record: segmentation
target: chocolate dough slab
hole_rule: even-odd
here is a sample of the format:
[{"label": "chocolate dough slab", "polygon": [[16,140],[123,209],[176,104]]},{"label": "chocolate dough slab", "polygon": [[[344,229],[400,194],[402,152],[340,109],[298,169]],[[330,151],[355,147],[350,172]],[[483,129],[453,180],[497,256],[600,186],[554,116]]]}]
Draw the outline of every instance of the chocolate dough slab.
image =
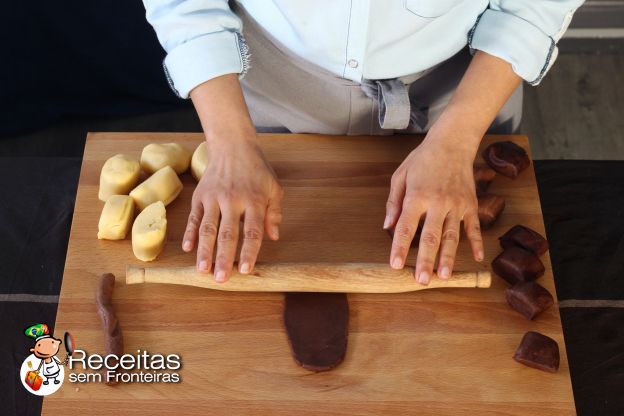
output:
[{"label": "chocolate dough slab", "polygon": [[527,366],[544,371],[555,373],[559,369],[560,357],[559,350],[557,342],[551,338],[537,332],[529,331],[524,336],[513,357],[515,360]]},{"label": "chocolate dough slab", "polygon": [[284,322],[294,359],[299,365],[308,370],[317,372],[330,370],[338,365],[343,361],[346,351],[347,344],[349,311],[348,306],[347,295],[340,293],[285,293]]}]

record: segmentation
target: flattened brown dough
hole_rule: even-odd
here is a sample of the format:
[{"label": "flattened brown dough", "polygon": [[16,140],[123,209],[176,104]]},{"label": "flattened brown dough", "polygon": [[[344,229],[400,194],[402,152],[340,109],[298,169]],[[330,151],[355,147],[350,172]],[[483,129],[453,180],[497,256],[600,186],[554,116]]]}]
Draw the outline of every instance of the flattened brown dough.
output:
[{"label": "flattened brown dough", "polygon": [[343,361],[346,351],[347,343],[349,310],[348,306],[347,295],[342,293],[285,293],[284,321],[286,330],[294,359],[299,365],[308,370],[317,372],[330,370],[338,365]]}]

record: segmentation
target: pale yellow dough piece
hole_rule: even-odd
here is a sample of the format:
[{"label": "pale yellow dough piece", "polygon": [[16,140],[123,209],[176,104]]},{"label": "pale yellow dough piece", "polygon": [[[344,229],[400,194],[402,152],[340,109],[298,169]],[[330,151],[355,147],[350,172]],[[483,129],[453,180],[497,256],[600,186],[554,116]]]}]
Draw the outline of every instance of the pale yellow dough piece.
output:
[{"label": "pale yellow dough piece", "polygon": [[134,213],[134,201],[129,195],[113,195],[108,198],[101,213],[98,226],[98,239],[117,240],[121,240],[125,238],[131,226]]},{"label": "pale yellow dough piece", "polygon": [[132,246],[135,257],[142,261],[153,261],[161,252],[164,246],[167,227],[166,211],[165,206],[161,201],[157,201],[144,209],[137,217],[132,227]]},{"label": "pale yellow dough piece", "polygon": [[177,143],[167,143],[163,144],[155,143],[146,145],[142,152],[140,160],[141,166],[146,173],[151,174],[161,169],[166,166],[171,166],[177,174],[181,174],[188,170],[191,159],[191,151],[185,147]]},{"label": "pale yellow dough piece", "polygon": [[205,171],[208,160],[208,156],[207,151],[206,142],[202,142],[196,149],[192,155],[191,164],[191,172],[193,177],[198,181],[199,181]]},{"label": "pale yellow dough piece", "polygon": [[129,191],[135,187],[139,179],[140,171],[140,166],[139,162],[129,156],[122,154],[117,154],[106,161],[103,166],[101,171],[99,192],[98,197],[101,201],[106,202],[111,195],[127,195]]},{"label": "pale yellow dough piece", "polygon": [[181,192],[183,185],[176,173],[170,166],[165,166],[156,172],[130,192],[131,196],[139,209],[142,210],[149,205],[157,201],[161,201],[165,206],[171,203]]}]

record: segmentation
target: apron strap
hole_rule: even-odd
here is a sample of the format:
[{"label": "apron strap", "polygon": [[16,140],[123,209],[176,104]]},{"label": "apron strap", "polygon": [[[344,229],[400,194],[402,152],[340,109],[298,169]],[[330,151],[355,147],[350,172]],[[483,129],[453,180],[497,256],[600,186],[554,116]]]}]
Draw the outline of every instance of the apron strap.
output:
[{"label": "apron strap", "polygon": [[395,79],[376,80],[362,79],[361,88],[368,97],[377,101],[379,111],[378,115],[380,128],[387,129],[402,130],[407,128],[411,122],[418,125],[423,128],[427,122],[427,118],[421,108],[412,109],[408,92],[408,86],[401,79],[393,78]]}]

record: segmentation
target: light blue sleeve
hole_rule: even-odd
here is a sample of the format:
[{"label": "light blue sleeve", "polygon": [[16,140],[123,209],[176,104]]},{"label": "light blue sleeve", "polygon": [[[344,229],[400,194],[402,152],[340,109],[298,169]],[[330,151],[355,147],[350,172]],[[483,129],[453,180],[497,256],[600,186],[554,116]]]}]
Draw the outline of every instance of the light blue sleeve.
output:
[{"label": "light blue sleeve", "polygon": [[555,61],[558,53],[557,43],[567,28],[576,9],[582,4],[584,0],[490,0],[489,8],[482,14],[469,34],[468,42],[471,49],[481,50],[509,62],[516,73],[530,84],[535,85],[539,83]]},{"label": "light blue sleeve", "polygon": [[148,21],[154,28],[161,44],[167,53],[164,63],[165,72],[172,87],[181,98],[188,98],[190,91],[201,83],[225,74],[237,73],[243,76],[248,68],[248,52],[246,44],[241,34],[242,22],[229,8],[227,0],[143,0]]}]

